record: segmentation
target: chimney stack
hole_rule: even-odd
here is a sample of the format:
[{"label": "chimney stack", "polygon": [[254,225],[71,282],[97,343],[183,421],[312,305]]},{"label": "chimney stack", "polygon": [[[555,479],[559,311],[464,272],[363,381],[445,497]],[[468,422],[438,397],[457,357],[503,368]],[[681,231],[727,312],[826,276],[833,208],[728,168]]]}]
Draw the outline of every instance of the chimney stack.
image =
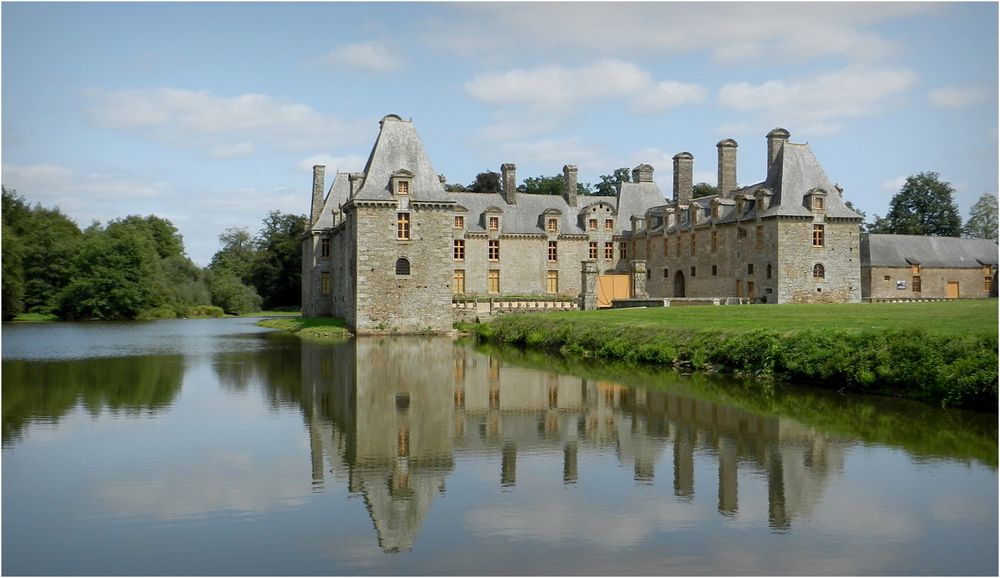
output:
[{"label": "chimney stack", "polygon": [[653,173],[654,169],[651,165],[643,163],[632,169],[632,181],[636,183],[645,182],[653,182]]},{"label": "chimney stack", "polygon": [[315,224],[319,218],[322,211],[324,198],[325,170],[325,165],[314,165],[313,170],[313,179],[312,198],[310,218],[310,224]]},{"label": "chimney stack", "polygon": [[693,155],[688,152],[681,152],[673,157],[673,189],[674,201],[680,205],[685,205],[689,203],[693,192]]},{"label": "chimney stack", "polygon": [[364,173],[348,173],[349,186],[350,192],[349,199],[353,199],[360,188],[360,183],[364,177]]},{"label": "chimney stack", "polygon": [[505,201],[509,205],[516,205],[516,165],[512,163],[505,163],[501,165],[501,183],[502,195]]},{"label": "chimney stack", "polygon": [[790,136],[788,131],[780,127],[772,130],[767,134],[768,164],[767,163],[768,175],[770,177],[774,168],[773,166],[781,149]]},{"label": "chimney stack", "polygon": [[718,187],[720,196],[737,189],[737,149],[738,145],[736,141],[732,139],[726,139],[721,141],[717,144],[718,154]]},{"label": "chimney stack", "polygon": [[563,173],[564,187],[563,196],[569,206],[573,207],[577,206],[577,167],[574,165],[565,165],[563,168]]}]

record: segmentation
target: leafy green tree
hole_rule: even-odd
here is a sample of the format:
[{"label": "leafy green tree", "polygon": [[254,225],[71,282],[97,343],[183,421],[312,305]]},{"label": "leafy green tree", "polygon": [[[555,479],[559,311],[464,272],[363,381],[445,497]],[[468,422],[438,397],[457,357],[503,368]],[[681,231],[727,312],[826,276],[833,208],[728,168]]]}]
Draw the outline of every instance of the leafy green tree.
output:
[{"label": "leafy green tree", "polygon": [[532,194],[555,195],[561,195],[563,191],[563,177],[558,175],[549,177],[543,176],[526,178],[523,184],[518,187],[518,191],[522,193]]},{"label": "leafy green tree", "polygon": [[467,187],[468,192],[485,193],[501,193],[501,185],[499,173],[488,171],[477,174],[474,181]]},{"label": "leafy green tree", "polygon": [[5,221],[2,225],[2,274],[0,278],[2,282],[2,314],[5,321],[13,318],[24,311],[24,293],[25,285],[23,275],[23,247],[20,240]]},{"label": "leafy green tree", "polygon": [[717,187],[705,182],[699,182],[693,186],[692,193],[693,198],[718,195],[718,189]]},{"label": "leafy green tree", "polygon": [[594,195],[599,196],[616,196],[619,188],[622,183],[631,182],[631,171],[627,168],[623,167],[617,169],[610,175],[600,175],[601,182],[594,186]]},{"label": "leafy green tree", "polygon": [[876,214],[874,224],[868,229],[872,233],[883,233],[956,237],[961,235],[961,219],[954,198],[954,190],[948,182],[941,181],[938,172],[922,172],[916,175],[911,175],[890,202],[890,210],[884,219]]},{"label": "leafy green tree", "polygon": [[301,238],[307,224],[305,215],[286,214],[272,210],[264,220],[264,226],[255,240],[256,252],[249,275],[250,281],[262,297],[264,308],[293,307],[301,305]]},{"label": "leafy green tree", "polygon": [[246,284],[229,270],[214,271],[210,270],[207,275],[207,286],[210,293],[212,303],[230,314],[240,314],[256,312],[261,310],[262,300],[253,287]]},{"label": "leafy green tree", "polygon": [[848,208],[855,212],[862,217],[862,221],[859,225],[859,229],[861,233],[867,233],[869,225],[867,223],[867,217],[865,212],[854,206],[854,204],[850,201],[846,201],[845,204]]},{"label": "leafy green tree", "polygon": [[970,215],[963,228],[963,233],[968,237],[984,239],[998,240],[998,201],[996,196],[985,192],[970,209]]},{"label": "leafy green tree", "polygon": [[76,274],[60,294],[59,313],[62,317],[72,319],[133,319],[143,310],[153,306],[154,289],[162,272],[158,268],[159,257],[154,240],[133,223],[101,230],[97,225],[88,228],[73,263]]},{"label": "leafy green tree", "polygon": [[222,244],[222,248],[213,255],[209,268],[215,272],[227,271],[232,273],[238,278],[245,282],[249,281],[250,273],[257,250],[252,236],[246,228],[236,227],[229,227],[219,236],[219,240]]}]

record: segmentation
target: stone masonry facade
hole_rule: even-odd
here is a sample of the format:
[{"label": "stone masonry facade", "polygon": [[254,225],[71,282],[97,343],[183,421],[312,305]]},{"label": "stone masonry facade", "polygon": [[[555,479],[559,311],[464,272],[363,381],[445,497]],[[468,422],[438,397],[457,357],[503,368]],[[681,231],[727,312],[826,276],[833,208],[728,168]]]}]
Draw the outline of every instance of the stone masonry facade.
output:
[{"label": "stone masonry facade", "polygon": [[694,157],[686,152],[674,156],[673,199],[667,200],[653,180],[653,166],[639,164],[614,196],[577,196],[576,166],[563,166],[563,195],[532,195],[516,192],[516,165],[502,164],[500,194],[445,192],[411,122],[390,114],[381,120],[379,135],[363,172],[338,173],[324,196],[325,167],[314,167],[311,224],[303,240],[303,316],[341,316],[356,333],[450,332],[454,297],[532,296],[578,300],[583,308],[594,307],[594,275],[630,275],[631,298],[725,297],[760,303],[858,302],[861,298],[859,215],[844,205],[841,188],[829,182],[808,146],[788,143],[788,132],[778,128],[768,134],[767,178],[751,186],[739,186],[736,179],[737,143],[730,138],[718,143],[719,193],[692,199]]}]

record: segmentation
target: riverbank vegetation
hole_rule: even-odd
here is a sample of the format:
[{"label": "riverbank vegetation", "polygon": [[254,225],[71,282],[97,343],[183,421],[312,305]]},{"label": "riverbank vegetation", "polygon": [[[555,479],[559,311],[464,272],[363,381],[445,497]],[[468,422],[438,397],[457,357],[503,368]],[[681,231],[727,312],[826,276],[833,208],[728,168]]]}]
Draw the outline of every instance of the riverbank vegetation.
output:
[{"label": "riverbank vegetation", "polygon": [[229,229],[220,236],[221,247],[207,268],[198,267],[186,256],[181,235],[170,221],[153,215],[144,217],[136,215],[111,220],[103,225],[97,221],[82,230],[58,209],[31,206],[13,191],[2,190],[2,311],[4,320],[23,319],[26,313],[37,319],[154,319],[214,316],[258,312],[263,308],[298,307],[301,289],[299,236],[305,225],[305,216],[269,212],[258,235],[252,236],[244,229]]},{"label": "riverbank vegetation", "polygon": [[724,371],[772,382],[784,380],[844,390],[912,398],[946,406],[997,411],[997,300],[897,304],[792,305],[735,307],[700,307],[522,314],[506,315],[475,329],[481,340],[561,353],[566,356],[618,360],[695,370]]},{"label": "riverbank vegetation", "polygon": [[282,330],[308,339],[345,339],[352,336],[343,319],[325,317],[315,318],[306,318],[299,316],[291,317],[284,316],[265,319],[258,322],[259,326]]},{"label": "riverbank vegetation", "polygon": [[946,458],[980,462],[992,467],[998,466],[996,417],[987,413],[954,409],[946,411],[916,401],[875,396],[841,395],[834,390],[804,386],[788,387],[776,381],[761,382],[751,378],[737,378],[706,372],[697,372],[687,375],[650,366],[617,361],[555,357],[543,352],[485,344],[479,350],[508,364],[604,382],[619,383],[652,391],[663,391],[693,400],[704,400],[749,411],[759,415],[791,420],[834,436],[863,440],[868,443],[902,447],[920,459]]}]

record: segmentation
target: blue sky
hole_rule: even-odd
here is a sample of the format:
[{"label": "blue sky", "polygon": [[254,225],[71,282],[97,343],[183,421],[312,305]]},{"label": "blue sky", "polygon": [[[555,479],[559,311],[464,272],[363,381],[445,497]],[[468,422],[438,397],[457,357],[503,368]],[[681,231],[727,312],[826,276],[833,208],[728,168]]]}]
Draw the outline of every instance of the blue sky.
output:
[{"label": "blue sky", "polygon": [[132,214],[168,217],[183,234],[188,255],[204,266],[218,248],[218,235],[233,225],[257,231],[268,210],[308,213],[312,164],[325,164],[328,172],[362,169],[385,113],[413,119],[435,168],[451,182],[467,184],[480,172],[515,162],[518,178],[560,174],[563,164],[577,164],[580,181],[594,183],[617,168],[651,163],[664,195],[671,196],[671,156],[685,150],[695,155],[695,180],[716,184],[716,142],[727,137],[738,141],[738,183],[748,185],[764,178],[765,134],[778,125],[789,130],[792,142],[809,142],[831,180],[845,188],[844,196],[869,215],[886,213],[890,199],[907,175],[934,170],[953,185],[963,220],[981,193],[998,191],[998,15],[996,3],[252,3],[2,3],[2,181],[32,202],[59,207],[82,226]]}]

